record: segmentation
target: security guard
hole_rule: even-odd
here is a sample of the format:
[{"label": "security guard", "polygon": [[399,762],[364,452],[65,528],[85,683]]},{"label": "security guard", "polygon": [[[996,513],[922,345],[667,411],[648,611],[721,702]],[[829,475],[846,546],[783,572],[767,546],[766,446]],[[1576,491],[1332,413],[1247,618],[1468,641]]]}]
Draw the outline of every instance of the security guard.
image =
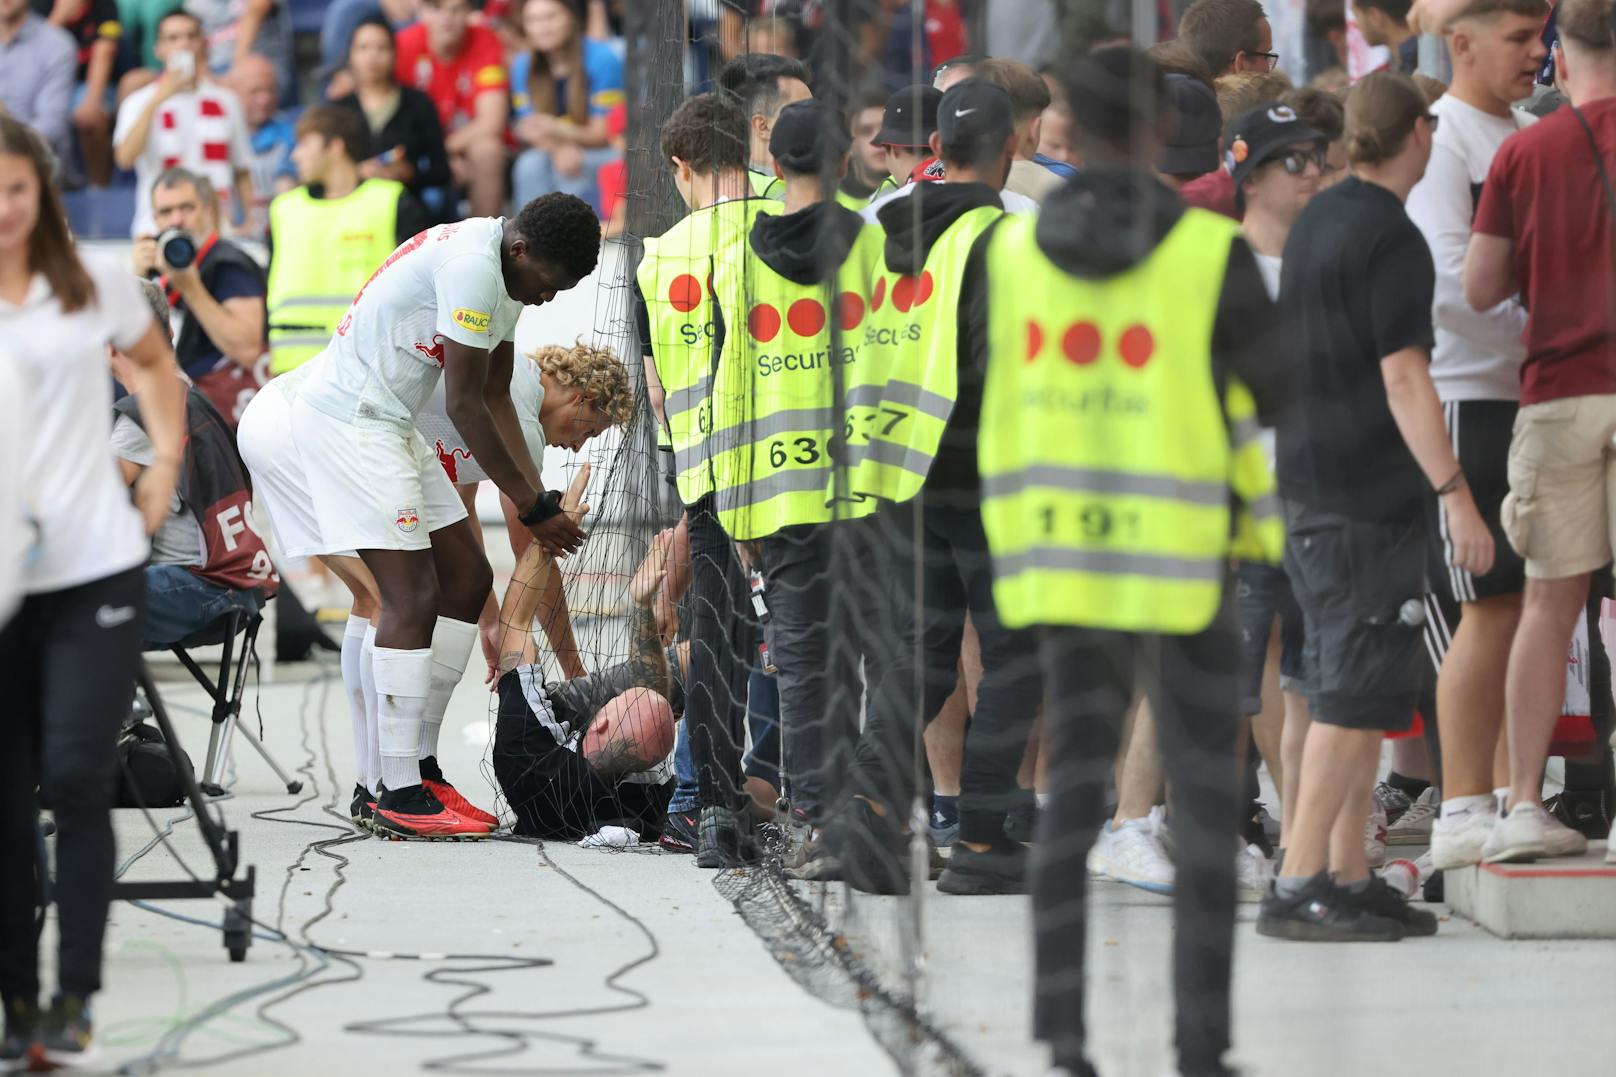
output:
[{"label": "security guard", "polygon": [[860,382],[867,350],[861,330],[884,239],[882,230],[825,196],[847,167],[850,141],[836,113],[818,101],[804,100],[779,112],[768,145],[784,187],[784,213],[757,217],[747,244],[715,257],[714,287],[728,332],[713,389],[714,424],[709,441],[718,517],[735,540],[756,540],[767,590],[768,637],[779,689],[785,766],[793,809],[821,820],[856,739],[859,692],[853,618],[833,612],[833,564],[849,546],[841,522],[870,514],[876,503],[847,497],[844,439],[839,387]]},{"label": "security guard", "polygon": [[800,60],[772,53],[747,52],[734,58],[720,71],[717,81],[721,92],[741,107],[748,120],[748,173],[755,195],[780,201],[783,197],[785,185],[773,169],[768,150],[773,125],[784,106],[811,97],[809,68]]},{"label": "security guard", "polygon": [[1086,168],[1047,199],[1040,219],[1008,218],[974,251],[963,288],[969,297],[963,330],[973,352],[987,359],[979,451],[984,523],[992,553],[997,607],[1006,624],[1040,630],[1051,798],[1043,813],[1033,889],[1037,958],[1035,1036],[1051,1043],[1054,1066],[1088,1074],[1082,1019],[1085,859],[1104,815],[1105,790],[1138,669],[1151,698],[1175,807],[1177,917],[1174,960],[1180,1073],[1223,1074],[1227,1046],[1237,812],[1235,749],[1240,690],[1238,633],[1228,584],[1230,557],[1278,559],[1282,542],[1272,477],[1256,439],[1256,413],[1269,425],[1286,394],[1282,349],[1273,340],[1278,322],[1251,252],[1230,221],[1189,208],[1138,163],[1155,160],[1166,123],[1164,79],[1145,55],[1121,46],[1094,52],[1072,69],[1068,89]]},{"label": "security guard", "polygon": [[877,212],[886,235],[883,261],[871,294],[863,338],[870,363],[886,368],[849,385],[846,407],[853,494],[883,500],[878,515],[895,637],[851,772],[852,797],[825,836],[851,886],[876,892],[907,892],[909,881],[902,821],[914,794],[914,722],[934,719],[955,686],[967,611],[980,638],[983,673],[964,748],[960,795],[960,837],[938,887],[949,894],[1020,893],[1025,888],[1025,848],[1005,835],[1006,816],[1019,800],[1016,777],[1039,699],[1035,644],[1030,634],[1005,630],[994,613],[991,572],[976,493],[976,433],[982,371],[965,361],[958,330],[962,276],[971,247],[1003,215],[999,195],[1015,149],[1012,107],[1005,91],[979,80],[965,80],[940,98],[931,150],[947,164],[945,182],[919,182]]},{"label": "security guard", "polygon": [[676,487],[687,512],[691,557],[691,689],[685,714],[699,783],[698,866],[734,866],[745,854],[741,755],[747,674],[751,666],[752,626],[740,616],[746,604],[745,581],[731,541],[718,521],[713,500],[713,471],[707,439],[712,426],[712,381],[724,336],[724,324],[712,295],[715,258],[743,243],[759,215],[778,212],[781,203],[753,196],[747,169],[748,124],[740,107],[714,93],[692,97],[677,108],[662,129],[661,146],[679,193],[692,212],[658,238],[648,239],[636,276],[638,320],[652,402],[673,455]]},{"label": "security guard", "polygon": [[362,178],[357,163],[365,158],[368,136],[359,113],[321,104],[304,111],[295,128],[296,142],[291,156],[303,185],[274,198],[269,209],[272,255],[266,288],[272,375],[280,375],[302,364],[325,347],[359,288],[399,244],[432,223],[425,209],[395,180]]}]

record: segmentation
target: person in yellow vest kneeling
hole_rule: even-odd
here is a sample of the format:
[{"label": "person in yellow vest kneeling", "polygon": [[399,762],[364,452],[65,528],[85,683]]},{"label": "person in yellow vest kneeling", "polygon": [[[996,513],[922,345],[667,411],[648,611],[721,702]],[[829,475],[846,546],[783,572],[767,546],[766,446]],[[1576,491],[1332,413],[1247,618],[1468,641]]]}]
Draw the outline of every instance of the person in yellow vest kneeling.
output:
[{"label": "person in yellow vest kneeling", "polygon": [[322,105],[309,108],[297,122],[292,159],[302,186],[277,196],[270,205],[270,262],[267,301],[272,375],[281,375],[305,362],[325,348],[356,293],[399,244],[432,224],[428,212],[397,180],[361,178],[358,163],[368,157],[368,137],[362,117],[347,109]]},{"label": "person in yellow vest kneeling", "polygon": [[1279,322],[1252,253],[1231,221],[1183,205],[1148,169],[1170,127],[1163,74],[1150,59],[1129,47],[1098,50],[1074,65],[1065,81],[1086,168],[1048,198],[1040,218],[1008,217],[988,235],[984,256],[967,270],[963,289],[988,281],[988,302],[965,310],[962,346],[987,358],[979,443],[983,522],[993,563],[995,605],[1007,627],[1040,631],[1050,798],[1041,816],[1031,875],[1036,953],[1034,1036],[1050,1044],[1055,1068],[1092,1075],[1084,1034],[1085,859],[1105,815],[1106,790],[1137,671],[1152,702],[1174,805],[1177,842],[1174,954],[1178,1072],[1226,1075],[1235,896],[1236,770],[1232,764],[1240,703],[1240,647],[1229,568],[1233,557],[1277,558],[1282,541],[1272,473],[1255,439],[1242,444],[1240,429],[1254,418],[1268,426],[1289,397],[1284,352],[1274,339]]}]

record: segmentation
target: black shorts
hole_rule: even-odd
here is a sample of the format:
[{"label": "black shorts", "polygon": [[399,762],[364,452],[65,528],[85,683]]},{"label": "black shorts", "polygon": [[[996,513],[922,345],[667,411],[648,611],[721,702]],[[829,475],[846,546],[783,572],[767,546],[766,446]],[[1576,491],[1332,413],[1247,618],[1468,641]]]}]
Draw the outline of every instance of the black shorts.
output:
[{"label": "black shorts", "polygon": [[1508,456],[1518,404],[1512,401],[1479,400],[1444,403],[1443,409],[1450,440],[1480,515],[1487,521],[1494,540],[1495,558],[1489,573],[1479,577],[1451,564],[1452,548],[1448,541],[1447,512],[1442,500],[1433,498],[1432,551],[1432,587],[1458,603],[1521,593],[1524,587],[1524,562],[1508,541],[1501,522],[1501,508],[1508,489]]},{"label": "black shorts", "polygon": [[1273,619],[1279,617],[1281,638],[1280,672],[1282,689],[1305,692],[1303,653],[1304,637],[1303,618],[1286,574],[1282,567],[1253,563],[1240,563],[1235,570],[1235,601],[1240,628],[1243,682],[1242,715],[1256,715],[1262,708],[1261,692]]},{"label": "black shorts", "polygon": [[1423,635],[1428,536],[1424,518],[1403,522],[1362,521],[1288,502],[1284,505],[1287,529],[1285,566],[1304,619],[1304,659],[1312,719],[1347,728],[1400,732],[1409,729],[1422,691],[1432,674]]}]

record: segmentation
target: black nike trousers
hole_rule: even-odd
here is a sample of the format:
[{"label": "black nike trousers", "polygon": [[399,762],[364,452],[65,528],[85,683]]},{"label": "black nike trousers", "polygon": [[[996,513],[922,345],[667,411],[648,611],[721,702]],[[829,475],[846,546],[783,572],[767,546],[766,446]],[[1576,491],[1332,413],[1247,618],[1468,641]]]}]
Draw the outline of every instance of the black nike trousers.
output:
[{"label": "black nike trousers", "polygon": [[1106,801],[1125,716],[1139,676],[1152,703],[1169,787],[1174,791],[1171,825],[1176,839],[1172,968],[1179,1071],[1188,1077],[1225,1073],[1221,1060],[1230,1043],[1230,1003],[1239,791],[1235,749],[1241,691],[1239,633],[1232,602],[1228,596],[1208,629],[1189,636],[1141,635],[1061,627],[1042,630],[1040,648],[1045,688],[1045,749],[1048,753],[1049,801],[1040,818],[1033,856],[1032,894],[1035,940],[1034,1036],[1050,1044],[1055,1064],[1086,1074],[1084,1008],[1087,854],[1107,816]]},{"label": "black nike trousers", "polygon": [[36,820],[40,795],[51,808],[57,829],[55,894],[59,925],[58,980],[61,993],[88,996],[101,987],[102,947],[113,884],[115,847],[111,815],[117,784],[116,738],[130,709],[139,666],[144,610],[144,569],[139,567],[66,589],[29,595],[0,634],[0,683],[6,694],[6,746],[0,754],[0,844],[6,855],[6,868],[0,872],[0,994],[6,999],[39,997],[38,955],[35,928],[40,875],[48,867],[40,862]]}]

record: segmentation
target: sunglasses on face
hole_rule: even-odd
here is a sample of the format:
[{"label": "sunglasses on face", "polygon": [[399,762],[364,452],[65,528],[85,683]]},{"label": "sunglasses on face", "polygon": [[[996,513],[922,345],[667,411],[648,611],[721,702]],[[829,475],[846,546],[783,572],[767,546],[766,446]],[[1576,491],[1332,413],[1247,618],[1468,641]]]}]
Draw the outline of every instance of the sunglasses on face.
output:
[{"label": "sunglasses on face", "polygon": [[1302,175],[1310,164],[1318,167],[1321,173],[1327,171],[1324,151],[1319,149],[1291,150],[1270,159],[1269,163],[1278,164],[1290,175],[1295,176]]}]

